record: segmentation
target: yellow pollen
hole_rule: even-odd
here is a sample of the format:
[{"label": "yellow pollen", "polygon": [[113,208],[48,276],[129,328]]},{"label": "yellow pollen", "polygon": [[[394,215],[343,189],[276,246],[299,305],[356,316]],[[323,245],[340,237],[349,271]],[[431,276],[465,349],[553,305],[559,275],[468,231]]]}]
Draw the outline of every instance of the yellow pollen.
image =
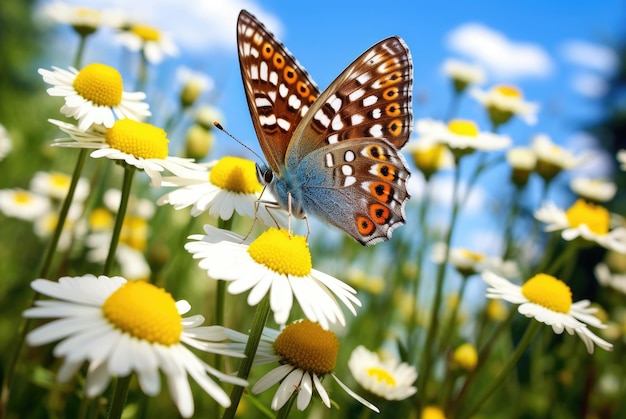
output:
[{"label": "yellow pollen", "polygon": [[572,304],[572,296],[571,289],[562,281],[550,275],[540,273],[525,282],[521,289],[522,294],[531,302],[559,313],[568,313]]},{"label": "yellow pollen", "polygon": [[116,120],[114,126],[106,130],[105,137],[106,142],[113,148],[134,156],[138,158],[151,159],[165,159],[168,155],[168,140],[166,136],[166,132],[162,129],[149,124],[127,119]]},{"label": "yellow pollen", "polygon": [[56,187],[65,189],[69,189],[70,184],[71,182],[71,178],[67,175],[62,173],[54,172],[50,174],[50,180],[52,184]]},{"label": "yellow pollen", "polygon": [[256,193],[262,191],[262,186],[259,182],[256,176],[256,168],[254,162],[241,158],[229,156],[225,156],[219,160],[209,173],[210,182],[219,187],[226,190],[239,193],[248,194]]},{"label": "yellow pollen", "polygon": [[414,150],[412,154],[414,161],[417,167],[423,170],[425,169],[434,170],[438,169],[441,166],[446,148],[446,146],[442,144],[437,144],[430,147],[423,149],[418,150]]},{"label": "yellow pollen", "polygon": [[274,348],[277,354],[282,357],[282,362],[289,364],[310,373],[320,376],[330,373],[334,370],[339,346],[339,341],[333,332],[324,329],[317,323],[311,322],[309,319],[287,325],[276,339],[274,343]]},{"label": "yellow pollen", "polygon": [[103,315],[114,327],[138,339],[167,346],[178,344],[183,328],[181,322],[181,317],[175,305],[175,301],[168,292],[151,284],[140,281],[132,281],[123,285],[110,295],[102,306]]},{"label": "yellow pollen", "polygon": [[493,90],[499,93],[504,96],[513,98],[522,99],[522,92],[517,88],[513,86],[509,85],[501,85],[494,87],[494,89]]},{"label": "yellow pollen", "polygon": [[485,256],[482,254],[470,251],[471,250],[464,249],[460,249],[460,253],[465,257],[475,262],[480,262],[484,260]]},{"label": "yellow pollen", "polygon": [[248,252],[254,261],[267,267],[273,271],[285,275],[290,275],[298,277],[302,277],[310,274],[312,267],[311,256],[306,238],[302,236],[291,236],[287,231],[282,229],[270,228],[253,241],[248,248]]},{"label": "yellow pollen", "polygon": [[86,66],[77,74],[73,83],[73,87],[81,96],[97,105],[112,107],[116,107],[121,103],[123,90],[122,78],[119,72],[112,67],[102,64],[94,63]]},{"label": "yellow pollen", "polygon": [[89,217],[89,225],[92,230],[100,231],[105,230],[112,229],[114,224],[114,219],[110,212],[104,208],[95,208],[91,213]]},{"label": "yellow pollen", "polygon": [[456,365],[465,370],[469,371],[473,370],[476,366],[478,361],[478,354],[475,347],[469,343],[464,343],[455,350],[453,354],[453,361]]},{"label": "yellow pollen", "polygon": [[566,211],[566,215],[569,225],[572,227],[577,227],[584,224],[588,227],[590,231],[598,235],[605,235],[609,232],[610,216],[609,211],[604,207],[587,202],[583,199],[579,199]]},{"label": "yellow pollen", "polygon": [[448,130],[453,133],[462,136],[477,137],[479,132],[476,124],[472,121],[455,119],[448,123]]},{"label": "yellow pollen", "polygon": [[133,33],[139,37],[145,42],[156,42],[160,40],[161,35],[159,31],[155,28],[150,26],[142,25],[135,25],[129,30]]},{"label": "yellow pollen", "polygon": [[19,190],[15,192],[14,197],[15,202],[19,204],[27,204],[31,202],[32,200],[32,196],[29,192],[20,190]]},{"label": "yellow pollen", "polygon": [[383,382],[389,386],[394,387],[396,386],[396,381],[392,375],[386,370],[380,367],[371,367],[366,370],[367,375],[374,378],[379,382]]}]

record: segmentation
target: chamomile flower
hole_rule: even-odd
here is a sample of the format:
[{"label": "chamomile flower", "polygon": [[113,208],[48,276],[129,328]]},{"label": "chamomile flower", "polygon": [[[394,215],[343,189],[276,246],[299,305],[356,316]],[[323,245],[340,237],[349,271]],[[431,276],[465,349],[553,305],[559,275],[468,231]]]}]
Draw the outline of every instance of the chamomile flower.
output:
[{"label": "chamomile flower", "polygon": [[178,210],[191,206],[191,215],[195,217],[207,211],[211,217],[227,220],[231,218],[235,212],[239,215],[258,219],[270,226],[287,226],[287,213],[281,209],[268,207],[267,202],[276,202],[268,191],[261,193],[263,189],[257,178],[255,163],[239,157],[225,156],[218,161],[208,164],[209,171],[192,173],[190,177],[169,177],[164,179],[163,186],[179,186],[179,188],[163,196],[157,201],[158,205],[170,204]]},{"label": "chamomile flower", "polygon": [[56,22],[71,25],[78,34],[83,35],[89,35],[93,33],[102,26],[115,26],[118,20],[116,13],[83,7],[77,7],[61,1],[56,1],[48,5],[43,10],[43,14]]},{"label": "chamomile flower", "polygon": [[182,318],[192,307],[184,300],[175,302],[169,293],[148,283],[116,277],[85,275],[81,277],[63,277],[57,282],[41,279],[34,280],[31,285],[34,290],[53,299],[36,301],[34,307],[24,311],[26,318],[57,319],[30,332],[26,341],[33,346],[43,345],[60,340],[52,354],[64,359],[57,376],[59,383],[67,382],[81,367],[85,361],[89,363],[85,385],[85,393],[88,398],[94,398],[105,390],[113,376],[127,376],[135,371],[142,391],[149,396],[156,396],[161,390],[160,371],[166,377],[172,398],[182,417],[191,417],[195,409],[188,378],[188,374],[213,398],[222,406],[230,406],[230,398],[209,375],[227,383],[244,386],[247,382],[214,369],[191,352],[188,347],[211,353],[237,357],[243,357],[242,353],[228,348],[223,341],[227,339],[224,327],[200,326],[205,319],[199,315]]},{"label": "chamomile flower", "polygon": [[355,306],[361,306],[354,289],[336,278],[312,268],[311,254],[305,237],[292,235],[283,230],[272,228],[266,231],[253,241],[228,231],[205,224],[206,235],[193,235],[189,237],[192,241],[185,244],[185,249],[191,253],[195,259],[200,259],[199,266],[208,272],[209,277],[230,282],[227,289],[231,294],[240,294],[250,290],[247,301],[250,306],[258,304],[268,292],[275,321],[279,324],[286,324],[295,298],[298,302],[305,316],[312,321],[319,322],[324,328],[328,328],[330,323],[339,323],[345,326],[345,319],[337,301],[337,298],[356,316]]},{"label": "chamomile flower", "polygon": [[[254,361],[254,365],[273,363],[280,364],[257,381],[251,389],[252,394],[259,394],[281,382],[271,402],[271,409],[280,410],[292,396],[296,395],[296,407],[301,411],[307,408],[311,401],[314,391],[318,394],[326,407],[331,408],[330,398],[322,383],[325,376],[330,375],[337,382],[340,387],[356,400],[372,410],[378,413],[378,408],[349,389],[333,372],[335,368],[339,346],[339,341],[334,333],[323,328],[317,323],[306,320],[301,320],[290,324],[280,331],[268,328],[264,329]],[[247,336],[240,333],[229,331],[227,336],[232,340],[245,344]]]},{"label": "chamomile flower", "polygon": [[565,329],[569,335],[577,334],[584,343],[589,353],[594,353],[594,344],[606,350],[612,350],[613,345],[594,334],[588,327],[603,328],[607,327],[593,314],[599,310],[591,307],[589,300],[583,300],[573,303],[571,289],[562,281],[552,276],[543,273],[536,275],[528,280],[521,286],[514,284],[508,280],[488,271],[482,273],[483,280],[488,284],[487,294],[488,298],[504,300],[514,304],[519,304],[518,311],[525,316],[551,326],[555,334],[562,334]]},{"label": "chamomile flower", "polygon": [[536,156],[537,160],[535,171],[545,180],[549,181],[562,171],[575,169],[584,163],[589,160],[589,155],[584,155],[576,156],[570,151],[554,143],[548,135],[540,134],[533,137],[531,147]]},{"label": "chamomile flower", "polygon": [[474,122],[466,120],[452,120],[446,124],[443,122],[431,119],[422,119],[416,122],[416,131],[420,138],[416,141],[425,140],[429,140],[443,144],[449,147],[457,159],[461,155],[470,153],[476,150],[481,151],[493,151],[502,149],[508,147],[511,143],[511,138],[487,132],[480,132],[477,126]]},{"label": "chamomile flower", "polygon": [[[496,257],[490,257],[482,253],[473,251],[462,247],[454,247],[450,249],[448,262],[457,269],[460,274],[466,277],[488,270],[493,271],[505,276],[510,277],[516,276],[518,273],[517,265],[511,261],[504,261],[500,258]],[[433,247],[432,258],[434,262],[439,264],[444,263],[446,256],[446,247],[445,243],[439,242]]]},{"label": "chamomile flower", "polygon": [[9,154],[12,149],[12,142],[10,137],[5,127],[0,123],[0,162]]},{"label": "chamomile flower", "polygon": [[135,23],[133,23],[125,30],[119,33],[116,38],[118,42],[133,52],[137,52],[142,51],[149,63],[158,64],[167,56],[174,56],[178,55],[178,49],[169,35],[152,26]]},{"label": "chamomile flower", "polygon": [[[67,196],[72,178],[67,174],[59,172],[50,172],[38,171],[33,177],[30,182],[30,189],[34,192],[38,193],[42,195],[46,195],[57,200],[63,200]],[[74,202],[84,202],[89,193],[89,182],[84,178],[79,178],[74,194]]]},{"label": "chamomile flower", "polygon": [[535,218],[547,224],[544,229],[546,232],[561,231],[561,235],[564,240],[571,241],[579,238],[596,243],[605,248],[626,254],[626,227],[611,228],[611,215],[606,208],[586,201],[579,198],[569,209],[563,210],[551,202],[546,203],[535,212]]},{"label": "chamomile flower", "polygon": [[595,266],[594,272],[599,284],[603,285],[603,286],[612,288],[622,293],[622,294],[626,294],[626,273],[622,272],[612,272],[608,265],[605,263],[600,263]]},{"label": "chamomile flower", "polygon": [[522,147],[516,147],[508,150],[506,154],[506,159],[512,170],[511,179],[516,186],[521,187],[525,186],[531,173],[532,173],[535,168],[537,161],[536,155],[530,148]]},{"label": "chamomile flower", "polygon": [[214,88],[215,84],[214,80],[205,74],[191,70],[189,67],[184,66],[178,68],[176,72],[176,77],[182,84],[182,88],[179,97],[181,105],[185,108],[194,104],[197,100],[199,96],[206,92],[210,91]]},{"label": "chamomile flower", "polygon": [[348,366],[355,380],[364,388],[374,394],[388,400],[403,400],[411,396],[417,392],[417,388],[412,385],[417,378],[417,373],[416,368],[406,363],[401,362],[393,356],[389,356],[383,359],[376,353],[368,350],[363,346],[359,346],[353,350],[348,362]]},{"label": "chamomile flower", "polygon": [[584,177],[576,177],[571,180],[570,185],[572,191],[582,198],[595,202],[607,202],[613,199],[617,191],[617,185],[613,182],[597,179],[592,179]]},{"label": "chamomile flower", "polygon": [[168,155],[168,145],[169,141],[164,130],[153,125],[128,119],[119,119],[109,128],[83,131],[74,125],[60,121],[54,120],[48,120],[57,126],[71,138],[56,139],[53,145],[62,147],[91,148],[98,149],[89,154],[94,158],[106,158],[119,161],[144,171],[150,177],[152,186],[158,187],[161,183],[161,172],[166,170],[177,176],[185,177],[191,176],[194,171],[206,171],[205,167],[195,163],[190,159],[185,159]]},{"label": "chamomile flower", "polygon": [[443,65],[443,72],[452,80],[455,92],[460,93],[464,91],[469,85],[476,84],[482,84],[485,79],[485,73],[481,66],[474,65],[455,59],[447,59]]},{"label": "chamomile flower", "polygon": [[95,124],[101,124],[108,128],[112,127],[116,119],[126,118],[136,120],[141,120],[151,115],[148,104],[143,102],[146,96],[143,92],[124,92],[121,74],[112,67],[98,63],[93,63],[86,66],[80,71],[72,67],[67,70],[52,66],[53,70],[39,69],[39,73],[45,82],[54,86],[46,91],[52,96],[60,96],[65,98],[65,103],[60,110],[65,116],[74,118],[78,120],[78,129],[83,132]]},{"label": "chamomile flower", "polygon": [[537,119],[536,115],[538,110],[538,104],[524,101],[523,92],[516,87],[508,85],[498,85],[487,91],[476,89],[471,90],[472,96],[485,107],[494,126],[498,126],[509,121],[513,116],[517,116],[523,119],[528,125],[534,125]]},{"label": "chamomile flower", "polygon": [[452,168],[455,166],[454,157],[448,147],[440,142],[433,139],[433,137],[423,137],[418,140],[410,141],[403,150],[409,153],[415,166],[423,173],[426,180],[430,179],[432,175],[441,170]]},{"label": "chamomile flower", "polygon": [[0,190],[0,212],[7,216],[28,221],[32,221],[42,216],[50,211],[51,205],[49,198],[20,188],[7,189]]}]

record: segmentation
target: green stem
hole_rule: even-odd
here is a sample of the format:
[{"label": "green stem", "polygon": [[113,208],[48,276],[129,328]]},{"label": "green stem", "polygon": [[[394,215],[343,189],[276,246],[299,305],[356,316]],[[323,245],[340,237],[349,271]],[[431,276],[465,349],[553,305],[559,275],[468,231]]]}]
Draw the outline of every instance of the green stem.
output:
[{"label": "green stem", "polygon": [[129,386],[132,375],[130,374],[123,377],[119,377],[116,382],[115,389],[111,404],[111,408],[107,416],[107,419],[117,419],[121,418],[122,413],[126,403]]},{"label": "green stem", "polygon": [[119,243],[119,239],[128,204],[134,174],[136,170],[133,166],[126,166],[124,172],[123,185],[122,187],[120,203],[113,231],[108,254],[103,270],[103,275],[110,275],[115,260],[116,250]]},{"label": "green stem", "polygon": [[140,57],[139,72],[137,80],[136,91],[143,91],[146,87],[148,75],[148,61],[144,49],[142,49],[140,53]]},{"label": "green stem", "polygon": [[541,323],[535,320],[531,320],[529,325],[526,330],[515,351],[512,355],[496,378],[492,380],[487,388],[478,399],[478,401],[468,410],[461,412],[459,418],[468,418],[475,414],[489,397],[500,387],[529,345],[541,326]]},{"label": "green stem", "polygon": [[[237,377],[247,379],[251,370],[261,337],[264,328],[270,313],[269,295],[266,295],[259,304],[256,309],[251,330],[244,352],[246,356],[241,362]],[[240,386],[234,386],[231,392],[231,405],[226,410],[222,419],[233,419],[244,391],[244,387]]]},{"label": "green stem", "polygon": [[420,370],[420,376],[418,386],[427,396],[427,385],[430,375],[430,371],[432,364],[432,352],[439,325],[439,313],[442,297],[446,266],[449,259],[452,234],[459,209],[458,194],[458,189],[460,176],[459,159],[457,162],[453,184],[453,201],[450,225],[445,237],[446,252],[444,260],[438,267],[436,283],[436,289],[434,298],[431,309],[429,326],[422,356],[422,361]]},{"label": "green stem", "polygon": [[514,250],[513,229],[520,210],[519,202],[522,189],[516,186],[512,199],[512,204],[506,221],[505,230],[504,240],[505,246],[505,250],[503,254],[503,260],[509,259],[513,256]]},{"label": "green stem", "polygon": [[73,65],[77,70],[80,70],[82,66],[82,57],[83,57],[86,44],[86,42],[88,35],[82,34],[80,34],[79,39],[79,44],[77,52],[75,56],[74,62]]}]

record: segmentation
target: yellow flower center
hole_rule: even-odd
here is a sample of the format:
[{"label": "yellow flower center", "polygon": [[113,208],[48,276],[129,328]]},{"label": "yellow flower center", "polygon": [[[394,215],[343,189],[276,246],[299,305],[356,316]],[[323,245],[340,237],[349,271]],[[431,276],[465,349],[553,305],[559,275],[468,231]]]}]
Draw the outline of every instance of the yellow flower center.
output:
[{"label": "yellow flower center", "polygon": [[442,409],[436,406],[426,406],[422,411],[422,416],[421,414],[422,419],[446,419],[446,417]]},{"label": "yellow flower center", "polygon": [[464,343],[455,350],[453,354],[453,362],[461,368],[465,370],[470,371],[474,369],[478,361],[478,354],[475,347],[469,343]]},{"label": "yellow flower center", "polygon": [[451,120],[448,124],[448,130],[453,133],[457,135],[472,137],[477,137],[479,132],[477,125],[474,122],[466,120],[454,119],[456,120]]},{"label": "yellow flower center", "polygon": [[317,323],[312,322],[308,320],[304,320],[299,322],[293,323],[284,328],[273,344],[276,352],[282,358],[282,362],[288,364],[319,376],[330,373],[334,370],[339,346],[339,341],[333,332],[325,330]]},{"label": "yellow flower center", "polygon": [[474,262],[480,262],[484,260],[485,256],[482,254],[470,251],[470,250],[463,248],[459,250],[461,255],[466,258],[469,259]]},{"label": "yellow flower center", "polygon": [[89,225],[92,230],[99,231],[105,230],[112,229],[114,224],[114,219],[110,212],[104,208],[95,208],[91,213],[89,217]]},{"label": "yellow flower center", "polygon": [[258,181],[256,174],[256,168],[254,162],[241,158],[229,156],[225,156],[219,160],[209,173],[210,182],[219,187],[226,190],[239,193],[248,194],[256,193],[262,191],[262,186]]},{"label": "yellow flower center", "polygon": [[501,85],[494,87],[493,90],[504,96],[512,98],[521,99],[522,99],[523,96],[521,91],[517,88],[513,86],[509,85]]},{"label": "yellow flower center", "polygon": [[371,367],[366,370],[367,375],[374,378],[379,382],[383,382],[387,385],[392,387],[396,387],[396,381],[393,376],[393,375],[383,368],[379,367]]},{"label": "yellow flower center", "polygon": [[138,158],[151,159],[165,159],[168,155],[168,140],[166,136],[166,132],[162,129],[149,124],[127,119],[116,120],[114,126],[106,130],[105,137],[106,142],[113,148],[134,156]]},{"label": "yellow flower center", "polygon": [[135,25],[129,30],[133,33],[139,37],[145,42],[157,42],[161,37],[160,31],[153,27],[145,25]]},{"label": "yellow flower center", "polygon": [[604,207],[587,202],[583,199],[579,199],[566,211],[566,215],[569,225],[573,227],[577,227],[584,224],[589,228],[589,230],[598,235],[605,235],[609,232],[610,216],[609,211]]},{"label": "yellow flower center", "polygon": [[101,16],[101,12],[97,10],[81,7],[79,7],[75,9],[75,11],[76,15],[81,18],[86,19],[98,20]]},{"label": "yellow flower center", "polygon": [[572,294],[570,288],[562,281],[550,275],[540,273],[536,275],[524,283],[521,290],[522,294],[530,301],[534,303],[558,313],[568,313],[572,304]]},{"label": "yellow flower center", "polygon": [[282,229],[270,228],[253,241],[248,248],[248,252],[254,261],[267,267],[280,274],[301,277],[310,274],[312,267],[311,256],[306,238],[302,236],[291,236],[286,230]]},{"label": "yellow flower center", "polygon": [[18,205],[29,204],[33,199],[32,194],[26,191],[20,190],[14,192],[14,200]]},{"label": "yellow flower center", "polygon": [[52,185],[56,188],[68,190],[71,182],[71,178],[67,175],[62,173],[54,172],[50,174],[50,181]]},{"label": "yellow flower center", "polygon": [[124,219],[119,241],[129,246],[140,251],[146,250],[147,244],[148,226],[146,220],[137,216],[128,216]]},{"label": "yellow flower center", "polygon": [[123,88],[122,78],[119,72],[112,67],[102,64],[94,63],[86,66],[77,74],[73,83],[73,87],[81,96],[97,105],[112,107],[118,106],[121,102],[122,98]]},{"label": "yellow flower center", "polygon": [[181,317],[170,294],[166,291],[151,284],[140,281],[132,281],[123,285],[110,295],[102,306],[104,316],[116,328],[138,339],[167,346],[173,345],[179,342],[182,331]]}]

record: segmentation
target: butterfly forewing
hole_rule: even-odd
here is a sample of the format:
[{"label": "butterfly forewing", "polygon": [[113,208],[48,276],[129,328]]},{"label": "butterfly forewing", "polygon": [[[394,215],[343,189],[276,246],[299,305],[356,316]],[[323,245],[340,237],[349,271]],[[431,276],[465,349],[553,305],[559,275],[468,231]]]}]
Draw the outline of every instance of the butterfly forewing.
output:
[{"label": "butterfly forewing", "polygon": [[319,89],[304,69],[282,44],[262,24],[246,11],[242,10],[238,18],[237,33],[240,67],[253,124],[263,152],[271,169],[276,173],[280,173],[281,166],[285,160],[285,154],[295,129],[309,109],[311,104],[319,95]]},{"label": "butterfly forewing", "polygon": [[[299,126],[294,134],[294,139],[291,146],[296,153],[288,156],[288,163],[299,160],[314,149],[342,141],[367,137],[384,138],[399,149],[408,141],[412,125],[412,79],[413,67],[410,53],[408,48],[400,37],[390,37],[374,45],[349,65],[322,94],[312,106],[304,123]],[[304,144],[295,144],[300,140]]]}]

